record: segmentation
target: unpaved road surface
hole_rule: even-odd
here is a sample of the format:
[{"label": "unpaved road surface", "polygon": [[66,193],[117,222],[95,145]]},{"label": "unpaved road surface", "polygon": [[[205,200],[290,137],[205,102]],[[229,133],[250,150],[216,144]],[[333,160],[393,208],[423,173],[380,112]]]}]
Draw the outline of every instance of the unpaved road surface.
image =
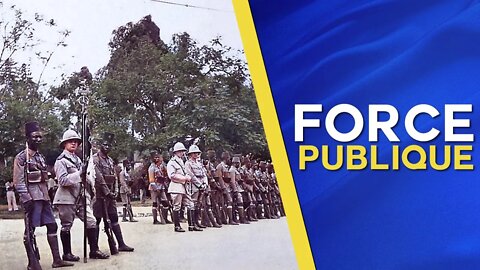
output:
[{"label": "unpaved road surface", "polygon": [[[159,269],[171,269],[175,270],[186,269],[198,270],[207,269],[271,269],[275,270],[288,269],[297,269],[291,238],[287,225],[286,218],[271,220],[262,220],[249,225],[229,226],[224,226],[220,229],[208,228],[201,232],[173,233],[173,225],[152,225],[152,217],[138,217],[139,223],[121,222],[124,238],[127,244],[135,248],[134,253],[121,253],[106,260],[88,260],[88,263],[83,263],[83,258],[72,267],[61,269],[131,269],[136,270]],[[0,269],[14,270],[19,269],[26,269],[27,261],[22,239],[24,227],[23,220],[0,220]],[[46,227],[36,229],[37,241],[41,254],[41,264],[43,269],[51,269],[52,259],[46,238]],[[72,231],[72,249],[74,254],[83,257],[83,223],[76,219]],[[99,246],[102,251],[108,252],[108,246],[105,234],[101,231]],[[150,212],[150,207],[134,207],[134,212],[141,214]],[[182,228],[187,229],[187,225],[182,222]]]}]

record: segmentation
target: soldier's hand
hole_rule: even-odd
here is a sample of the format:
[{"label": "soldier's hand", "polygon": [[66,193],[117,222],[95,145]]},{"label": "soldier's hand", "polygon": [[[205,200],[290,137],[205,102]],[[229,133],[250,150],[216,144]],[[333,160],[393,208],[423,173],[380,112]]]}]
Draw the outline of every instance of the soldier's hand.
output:
[{"label": "soldier's hand", "polygon": [[105,196],[110,199],[115,200],[116,198],[116,197],[115,193],[109,192],[111,193],[109,193]]}]

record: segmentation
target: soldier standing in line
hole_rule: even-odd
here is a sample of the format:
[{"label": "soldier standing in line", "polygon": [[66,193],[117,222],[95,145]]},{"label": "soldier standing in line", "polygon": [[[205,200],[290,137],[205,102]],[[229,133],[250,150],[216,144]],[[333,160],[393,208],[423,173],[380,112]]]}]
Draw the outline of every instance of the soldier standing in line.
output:
[{"label": "soldier standing in line", "polygon": [[116,206],[116,189],[115,187],[116,179],[113,160],[108,155],[111,149],[114,138],[114,134],[110,133],[104,133],[100,147],[100,151],[93,156],[93,161],[95,173],[95,180],[96,200],[93,206],[94,215],[96,219],[97,226],[98,227],[103,217],[105,226],[108,227],[107,221],[105,220],[104,215],[109,217],[111,224],[111,229],[115,235],[119,245],[118,250],[111,250],[112,255],[116,254],[120,251],[132,252],[135,249],[126,245],[124,241],[120,226],[118,222],[118,216]]},{"label": "soldier standing in line", "polygon": [[18,193],[25,212],[26,226],[24,236],[24,243],[28,259],[28,269],[38,270],[42,268],[38,263],[38,258],[35,249],[36,244],[34,239],[28,236],[33,234],[36,227],[47,226],[47,238],[51,251],[53,259],[52,268],[69,266],[73,266],[73,264],[62,260],[60,256],[57,233],[58,227],[55,220],[49,198],[46,180],[47,180],[47,167],[44,156],[38,152],[38,148],[44,138],[38,122],[30,122],[25,124],[25,133],[27,140],[27,148],[15,156],[13,168],[13,183]]},{"label": "soldier standing in line", "polygon": [[269,178],[270,178],[269,174],[267,170],[267,164],[265,161],[261,161],[259,165],[260,181],[261,184],[263,188],[261,193],[263,204],[264,202],[264,213],[265,217],[269,219],[272,219],[277,218],[273,215],[273,210],[271,207],[271,197],[269,191]]},{"label": "soldier standing in line", "polygon": [[[71,238],[70,231],[76,215],[82,222],[86,222],[87,232],[87,237],[90,247],[89,257],[93,259],[106,259],[110,256],[101,252],[98,247],[97,225],[90,205],[93,194],[91,182],[84,183],[87,187],[88,192],[82,195],[81,178],[81,174],[85,173],[85,169],[80,158],[74,153],[82,142],[78,134],[72,130],[67,130],[63,135],[60,145],[64,150],[57,159],[54,168],[59,184],[57,191],[54,198],[54,203],[57,207],[62,227],[61,228],[60,236],[63,248],[63,260],[68,261],[80,261],[79,257],[72,254],[71,247]],[[83,196],[86,196],[86,220],[84,220]]]},{"label": "soldier standing in line", "polygon": [[285,216],[283,205],[281,200],[280,193],[273,164],[269,163],[267,167],[267,170],[270,176],[269,181],[270,192],[272,200],[272,204],[275,210],[275,214],[277,217],[281,217]]},{"label": "soldier standing in line", "polygon": [[191,216],[194,209],[194,205],[190,196],[186,191],[185,184],[191,181],[191,177],[186,173],[183,157],[187,150],[183,144],[177,141],[173,148],[173,157],[169,161],[167,165],[167,174],[171,181],[169,186],[168,191],[171,195],[173,203],[173,216],[175,226],[174,231],[177,232],[185,232],[180,225],[180,221],[179,212],[182,204],[186,206],[188,211],[189,231],[200,231],[202,230],[193,224]]},{"label": "soldier standing in line", "polygon": [[230,154],[227,152],[222,152],[222,162],[217,165],[216,170],[216,176],[220,185],[222,189],[225,202],[223,205],[226,211],[228,218],[228,225],[240,225],[234,221],[233,214],[233,201],[231,193],[230,181],[231,181],[229,172]]},{"label": "soldier standing in line", "polygon": [[214,150],[207,150],[207,159],[203,161],[209,178],[210,194],[211,208],[219,228],[223,224],[227,224],[224,211],[223,213],[223,191],[218,181],[218,177],[215,176],[216,174],[215,164],[216,160],[216,154]]},{"label": "soldier standing in line", "polygon": [[252,168],[251,163],[249,156],[245,156],[243,160],[243,166],[239,170],[244,180],[244,184],[243,184],[245,192],[244,193],[244,204],[246,211],[245,211],[249,221],[257,221],[255,207],[256,209],[256,199],[254,193],[255,180],[254,176],[254,172]]},{"label": "soldier standing in line", "polygon": [[130,222],[137,222],[133,216],[133,211],[131,207],[131,199],[132,193],[131,186],[133,185],[133,181],[130,175],[131,166],[130,161],[126,159],[122,161],[123,167],[119,174],[120,188],[120,195],[123,205],[123,214],[122,221],[128,221],[126,217],[128,214]]},{"label": "soldier standing in line", "polygon": [[232,164],[229,169],[230,179],[231,179],[230,184],[233,196],[235,199],[235,203],[236,209],[239,214],[241,224],[249,224],[245,217],[244,207],[243,202],[243,196],[244,190],[242,186],[243,184],[243,180],[241,176],[239,171],[240,165],[240,159],[237,155],[232,158]]},{"label": "soldier standing in line", "polygon": [[270,214],[270,218],[274,219],[278,219],[279,217],[277,212],[277,208],[275,202],[276,196],[275,192],[274,187],[272,184],[272,171],[273,167],[270,163],[266,163],[266,180],[267,194],[266,192],[267,199],[269,203]]},{"label": "soldier standing in line", "polygon": [[219,186],[218,185],[213,177],[215,169],[208,159],[201,161],[204,170],[207,178],[208,184],[207,188],[204,193],[204,197],[203,202],[204,208],[202,214],[201,213],[202,219],[202,224],[207,227],[222,228],[220,220],[214,211],[218,207],[214,198],[214,194]]},{"label": "soldier standing in line", "polygon": [[257,209],[256,207],[257,213],[257,219],[264,219],[267,217],[265,216],[264,215],[264,195],[263,195],[266,190],[262,183],[261,179],[262,177],[262,173],[260,169],[258,164],[255,161],[255,164],[251,167],[254,171],[254,176],[255,180],[254,191],[257,202]]},{"label": "soldier standing in line", "polygon": [[[151,153],[152,162],[148,169],[149,188],[151,195],[152,200],[152,204],[153,224],[169,224],[173,223],[167,219],[170,206],[167,194],[168,186],[168,181],[165,163],[163,161],[163,157],[157,152],[155,151]],[[160,214],[160,222],[157,218],[158,214]]]},{"label": "soldier standing in line", "polygon": [[201,212],[202,204],[205,192],[207,188],[208,184],[208,179],[204,170],[203,165],[199,159],[201,152],[197,145],[191,145],[189,148],[187,155],[188,155],[188,159],[185,163],[185,170],[187,174],[191,177],[191,181],[186,184],[186,191],[191,197],[194,204],[194,209],[190,215],[189,219],[193,219],[193,225],[198,228],[196,229],[207,228],[199,223],[199,219]]}]

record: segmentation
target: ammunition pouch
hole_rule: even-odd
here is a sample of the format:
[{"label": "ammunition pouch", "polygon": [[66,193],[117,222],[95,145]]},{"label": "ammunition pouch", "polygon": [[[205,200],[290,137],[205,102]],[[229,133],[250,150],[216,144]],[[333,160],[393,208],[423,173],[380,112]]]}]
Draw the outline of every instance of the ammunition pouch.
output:
[{"label": "ammunition pouch", "polygon": [[46,181],[48,176],[47,173],[48,172],[38,171],[31,171],[27,173],[27,177],[28,183],[39,183],[44,182]]},{"label": "ammunition pouch", "polygon": [[167,181],[166,177],[156,177],[155,180],[155,182],[162,184],[165,183],[166,179]]},{"label": "ammunition pouch", "polygon": [[115,183],[116,179],[115,175],[103,175],[105,182],[108,185],[113,185]]},{"label": "ammunition pouch", "polygon": [[231,178],[229,177],[224,177],[223,179],[225,183],[230,183],[231,182]]}]

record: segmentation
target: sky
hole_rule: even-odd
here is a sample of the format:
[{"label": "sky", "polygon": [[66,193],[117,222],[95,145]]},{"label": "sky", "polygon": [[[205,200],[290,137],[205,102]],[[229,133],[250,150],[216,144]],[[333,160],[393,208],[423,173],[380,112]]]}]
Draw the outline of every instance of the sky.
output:
[{"label": "sky", "polygon": [[[68,46],[56,49],[42,77],[42,82],[52,85],[57,85],[61,83],[61,74],[69,75],[80,70],[81,66],[88,66],[92,74],[108,63],[110,53],[108,47],[112,31],[129,22],[137,22],[145,16],[150,14],[154,22],[159,26],[161,39],[166,43],[170,43],[173,33],[188,32],[192,38],[202,45],[208,44],[211,39],[221,35],[224,44],[240,50],[243,48],[231,0],[165,0],[169,2],[216,9],[210,10],[174,5],[147,0],[15,0],[3,0],[4,9],[14,4],[23,11],[27,19],[33,18],[34,13],[42,14],[46,20],[54,19],[58,26],[59,30],[66,29],[72,32],[66,40]],[[60,37],[55,31],[38,27],[37,35],[43,40],[36,50],[41,49],[45,51],[53,50]],[[35,80],[40,75],[42,65],[32,60],[32,72]],[[34,55],[34,51],[25,51],[18,55],[26,61]]]}]

